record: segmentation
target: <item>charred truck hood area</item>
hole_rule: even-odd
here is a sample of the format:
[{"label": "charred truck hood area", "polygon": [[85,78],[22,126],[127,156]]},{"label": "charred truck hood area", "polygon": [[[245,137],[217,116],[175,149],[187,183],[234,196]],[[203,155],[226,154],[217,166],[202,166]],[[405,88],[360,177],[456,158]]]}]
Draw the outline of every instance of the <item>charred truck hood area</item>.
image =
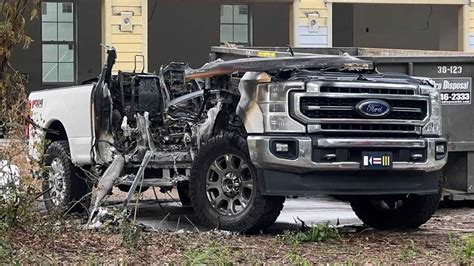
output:
[{"label": "charred truck hood area", "polygon": [[324,70],[355,71],[373,70],[373,66],[372,62],[360,59],[347,55],[338,56],[326,55],[320,55],[316,56],[287,57],[273,58],[249,58],[237,59],[229,61],[217,60],[206,64],[202,67],[198,69],[188,69],[186,72],[186,79],[191,80],[189,79],[203,78],[226,74],[252,72],[279,71],[290,71],[299,69]]},{"label": "charred truck hood area", "polygon": [[117,185],[122,189],[129,192],[125,206],[139,187],[145,189],[151,186],[158,186],[163,191],[171,190],[174,186],[188,181],[192,165],[199,148],[212,136],[222,131],[232,129],[246,135],[244,124],[247,110],[252,105],[257,83],[264,82],[324,80],[363,80],[403,82],[415,82],[407,77],[385,76],[378,73],[374,70],[372,63],[346,55],[340,56],[316,56],[269,58],[248,58],[229,61],[218,60],[206,64],[200,69],[190,69],[185,63],[172,63],[161,68],[158,74],[148,73],[128,73],[119,71],[117,75],[111,75],[116,56],[115,48],[108,48],[107,59],[92,93],[93,139],[91,155],[95,164],[95,168],[101,176],[97,185],[97,196],[93,206],[91,221],[112,186]]},{"label": "charred truck hood area", "polygon": [[[92,98],[94,118],[93,135],[93,157],[96,164],[110,164],[115,154],[123,153],[127,162],[141,163],[146,149],[156,150],[151,162],[158,161],[161,167],[164,163],[173,169],[180,162],[192,163],[194,151],[216,130],[222,130],[228,126],[218,119],[218,113],[224,113],[229,117],[239,112],[239,106],[251,99],[245,99],[256,90],[256,82],[274,82],[324,80],[330,81],[339,80],[371,80],[375,82],[391,82],[408,83],[417,81],[406,76],[388,76],[377,73],[370,62],[346,55],[340,56],[316,56],[269,58],[248,58],[229,61],[217,60],[206,64],[200,69],[191,69],[184,63],[172,63],[161,68],[158,74],[138,72],[127,73],[119,71],[117,75],[111,75],[117,52],[112,48],[107,51],[108,57],[97,82],[94,86]],[[244,118],[242,113],[239,120],[237,116],[226,122],[233,123]]]}]

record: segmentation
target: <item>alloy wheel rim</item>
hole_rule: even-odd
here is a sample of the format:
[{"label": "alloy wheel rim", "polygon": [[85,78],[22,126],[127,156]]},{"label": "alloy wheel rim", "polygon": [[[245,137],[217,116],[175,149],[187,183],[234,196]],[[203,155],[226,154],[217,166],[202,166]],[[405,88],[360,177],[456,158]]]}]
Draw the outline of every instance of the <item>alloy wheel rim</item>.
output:
[{"label": "alloy wheel rim", "polygon": [[232,154],[225,154],[216,158],[209,167],[206,177],[206,191],[207,197],[212,207],[219,213],[223,215],[230,216],[238,215],[245,210],[249,206],[254,194],[254,178],[246,161],[239,156]]},{"label": "alloy wheel rim", "polygon": [[62,162],[59,158],[54,158],[49,168],[48,176],[49,194],[51,202],[56,206],[60,206],[64,201],[66,197],[65,178],[65,171],[64,166]]}]

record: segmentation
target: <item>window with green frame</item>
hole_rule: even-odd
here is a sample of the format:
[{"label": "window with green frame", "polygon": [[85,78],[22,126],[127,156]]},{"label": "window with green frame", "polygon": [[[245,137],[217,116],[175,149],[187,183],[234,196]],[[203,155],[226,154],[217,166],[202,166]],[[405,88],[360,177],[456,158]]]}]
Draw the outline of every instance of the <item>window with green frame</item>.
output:
[{"label": "window with green frame", "polygon": [[250,45],[250,22],[249,9],[248,5],[220,5],[220,43],[228,42],[237,44]]},{"label": "window with green frame", "polygon": [[75,25],[75,7],[73,1],[62,0],[64,1],[43,1],[41,10],[42,32],[42,79],[43,83],[74,83],[76,80],[76,57],[75,52],[76,48]]}]

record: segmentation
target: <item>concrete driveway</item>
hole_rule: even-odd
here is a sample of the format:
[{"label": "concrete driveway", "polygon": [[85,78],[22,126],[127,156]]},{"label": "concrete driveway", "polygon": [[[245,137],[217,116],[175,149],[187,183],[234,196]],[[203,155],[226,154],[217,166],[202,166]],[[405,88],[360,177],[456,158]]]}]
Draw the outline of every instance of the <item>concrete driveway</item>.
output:
[{"label": "concrete driveway", "polygon": [[[284,209],[276,222],[269,231],[280,232],[286,229],[293,229],[301,226],[301,221],[304,221],[306,225],[325,223],[344,225],[360,225],[362,223],[356,216],[348,203],[338,201],[331,198],[321,197],[316,198],[309,198],[287,199],[284,205]],[[160,204],[155,200],[147,200],[139,204],[139,210],[137,216],[138,222],[155,229],[175,231],[180,230],[195,230],[204,231],[206,230],[197,220],[194,216],[191,208],[182,207],[180,202],[172,201],[169,199],[167,203],[166,200],[160,200]]]}]

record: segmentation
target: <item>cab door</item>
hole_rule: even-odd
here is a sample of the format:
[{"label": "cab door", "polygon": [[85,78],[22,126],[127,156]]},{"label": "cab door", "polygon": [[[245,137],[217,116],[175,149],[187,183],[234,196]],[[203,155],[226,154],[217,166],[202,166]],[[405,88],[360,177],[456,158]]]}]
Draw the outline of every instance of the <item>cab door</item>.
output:
[{"label": "cab door", "polygon": [[91,112],[92,118],[92,156],[95,163],[100,164],[107,163],[112,161],[112,152],[111,148],[113,147],[112,122],[112,103],[113,103],[109,87],[112,80],[112,69],[116,59],[116,50],[112,47],[107,48],[107,58],[100,75],[98,81],[95,85],[92,91],[91,98],[92,108]]}]

